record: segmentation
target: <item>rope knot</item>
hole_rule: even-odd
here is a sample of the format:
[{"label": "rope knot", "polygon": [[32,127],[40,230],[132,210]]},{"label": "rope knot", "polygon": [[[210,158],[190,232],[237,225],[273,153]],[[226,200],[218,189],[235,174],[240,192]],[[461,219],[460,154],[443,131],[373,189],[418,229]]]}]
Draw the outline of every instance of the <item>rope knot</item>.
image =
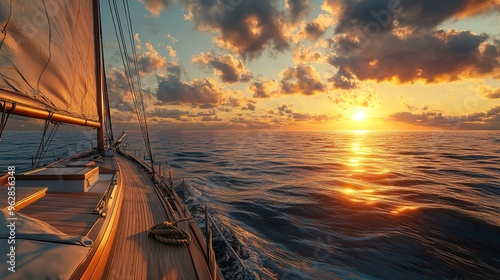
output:
[{"label": "rope knot", "polygon": [[180,245],[189,244],[191,240],[191,236],[185,231],[177,227],[171,222],[165,221],[165,222],[155,225],[149,229],[148,237],[155,239],[162,243],[174,245]]}]

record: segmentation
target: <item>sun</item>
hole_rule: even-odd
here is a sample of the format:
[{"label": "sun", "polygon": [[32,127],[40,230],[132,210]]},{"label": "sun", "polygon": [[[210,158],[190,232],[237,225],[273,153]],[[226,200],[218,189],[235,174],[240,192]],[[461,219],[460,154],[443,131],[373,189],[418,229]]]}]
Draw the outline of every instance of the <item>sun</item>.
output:
[{"label": "sun", "polygon": [[360,121],[365,121],[367,119],[367,115],[365,111],[361,110],[357,110],[356,112],[355,110],[353,117],[351,118],[355,121],[362,122]]}]

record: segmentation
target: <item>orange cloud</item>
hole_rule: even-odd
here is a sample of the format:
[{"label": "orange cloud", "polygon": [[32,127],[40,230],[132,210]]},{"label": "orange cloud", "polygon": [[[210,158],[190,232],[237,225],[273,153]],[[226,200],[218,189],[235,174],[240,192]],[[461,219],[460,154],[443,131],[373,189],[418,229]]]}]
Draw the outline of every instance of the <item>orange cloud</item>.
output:
[{"label": "orange cloud", "polygon": [[147,10],[154,16],[159,16],[159,15],[163,9],[169,6],[169,1],[167,0],[139,0],[140,2],[144,4]]},{"label": "orange cloud", "polygon": [[279,86],[275,79],[270,80],[254,81],[248,88],[248,90],[253,93],[253,97],[256,98],[268,98],[279,95]]},{"label": "orange cloud", "polygon": [[492,89],[486,87],[482,87],[481,90],[481,95],[487,98],[492,99],[500,99],[500,88]]},{"label": "orange cloud", "polygon": [[206,1],[182,0],[188,11],[186,19],[194,22],[197,29],[201,31],[217,34],[214,40],[219,46],[232,52],[237,53],[246,58],[255,58],[260,56],[267,47],[277,51],[283,51],[289,49],[289,43],[284,33],[285,27],[285,19],[282,12],[276,6],[275,1],[227,1]]},{"label": "orange cloud", "polygon": [[293,56],[294,62],[296,64],[322,63],[326,63],[326,60],[322,54],[318,51],[314,51],[309,47],[300,46],[295,49]]},{"label": "orange cloud", "polygon": [[251,80],[252,76],[251,72],[247,69],[245,67],[242,61],[239,60],[230,55],[217,55],[212,52],[206,53],[202,53],[197,57],[193,57],[192,62],[197,64],[205,68],[213,67],[216,73],[220,78],[223,82],[230,83],[243,82],[247,82]]},{"label": "orange cloud", "polygon": [[414,33],[405,37],[400,37],[391,33],[382,34],[374,40],[363,42],[355,42],[348,36],[338,36],[333,42],[334,53],[328,60],[330,64],[338,68],[338,72],[332,79],[338,88],[351,88],[356,86],[356,81],[373,80],[378,82],[387,81],[397,83],[412,83],[416,81],[421,81],[428,83],[449,82],[474,77],[487,77],[500,75],[500,42],[488,43],[489,36],[485,34],[478,35],[468,31],[459,32],[454,30],[446,31],[438,30]]},{"label": "orange cloud", "polygon": [[140,71],[145,74],[150,74],[158,70],[164,70],[167,64],[166,58],[160,55],[148,41],[146,45],[147,52],[138,55],[138,66]]},{"label": "orange cloud", "polygon": [[326,86],[323,82],[321,78],[314,67],[304,64],[300,64],[295,67],[290,67],[284,70],[280,73],[281,79],[281,91],[285,94],[295,94],[312,95],[326,91]]},{"label": "orange cloud", "polygon": [[222,88],[218,86],[216,82],[212,79],[208,78],[202,81],[198,80],[193,80],[188,82],[181,81],[179,77],[171,74],[166,77],[159,77],[158,89],[156,94],[159,101],[166,104],[181,105],[189,105],[193,107],[206,108],[213,108],[221,104],[224,99],[224,92]]},{"label": "orange cloud", "polygon": [[500,126],[500,106],[492,108],[486,112],[481,112],[460,116],[452,116],[444,115],[440,112],[435,112],[433,111],[417,114],[409,112],[399,112],[389,116],[388,120],[421,126],[441,128],[452,129],[498,129]]}]

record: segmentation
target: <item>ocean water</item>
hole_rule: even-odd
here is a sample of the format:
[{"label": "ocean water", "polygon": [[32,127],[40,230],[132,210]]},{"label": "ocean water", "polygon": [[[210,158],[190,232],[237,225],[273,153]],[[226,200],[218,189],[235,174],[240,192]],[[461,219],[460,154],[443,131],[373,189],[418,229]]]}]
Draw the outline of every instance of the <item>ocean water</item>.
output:
[{"label": "ocean water", "polygon": [[[173,166],[175,180],[185,178],[191,186],[186,190],[178,190],[197,219],[202,217],[201,205],[207,204],[214,220],[217,234],[215,242],[219,265],[226,279],[500,279],[500,131],[402,132],[347,131],[341,132],[225,131],[158,131],[151,133],[156,158]],[[40,132],[6,132],[0,144],[0,167],[4,170],[8,164],[29,168],[31,154],[35,153]],[[48,160],[89,147],[94,132],[58,132],[62,136],[53,142],[55,148],[46,154]],[[126,139],[131,150],[140,148],[141,138],[139,132],[130,132]],[[66,143],[76,139],[77,143],[64,148]]]}]

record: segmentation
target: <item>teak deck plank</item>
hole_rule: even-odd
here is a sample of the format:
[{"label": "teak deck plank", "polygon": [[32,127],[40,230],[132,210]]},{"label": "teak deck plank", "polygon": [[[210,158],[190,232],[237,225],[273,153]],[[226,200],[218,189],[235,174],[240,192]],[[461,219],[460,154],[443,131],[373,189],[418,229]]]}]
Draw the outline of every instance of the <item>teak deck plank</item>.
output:
[{"label": "teak deck plank", "polygon": [[165,211],[159,198],[155,192],[154,187],[146,175],[130,162],[118,156],[117,160],[122,177],[122,185],[125,189],[122,210],[122,214],[118,230],[119,237],[113,248],[112,261],[109,265],[108,278],[113,279],[198,279],[187,245],[167,245],[147,237],[148,229],[154,225],[172,219]]},{"label": "teak deck plank", "polygon": [[[45,187],[19,187],[15,189],[15,198],[16,202],[15,209],[17,211],[28,206],[30,204],[41,198],[45,195],[47,188]],[[5,186],[0,188],[0,197],[5,198],[0,201],[0,208],[5,209],[9,206],[9,202],[7,199],[9,191],[9,186]]]},{"label": "teak deck plank", "polygon": [[43,198],[31,204],[18,212],[48,223],[63,232],[70,235],[86,235],[92,226],[98,218],[98,215],[90,214],[101,198],[102,194],[92,193],[47,193]]}]

